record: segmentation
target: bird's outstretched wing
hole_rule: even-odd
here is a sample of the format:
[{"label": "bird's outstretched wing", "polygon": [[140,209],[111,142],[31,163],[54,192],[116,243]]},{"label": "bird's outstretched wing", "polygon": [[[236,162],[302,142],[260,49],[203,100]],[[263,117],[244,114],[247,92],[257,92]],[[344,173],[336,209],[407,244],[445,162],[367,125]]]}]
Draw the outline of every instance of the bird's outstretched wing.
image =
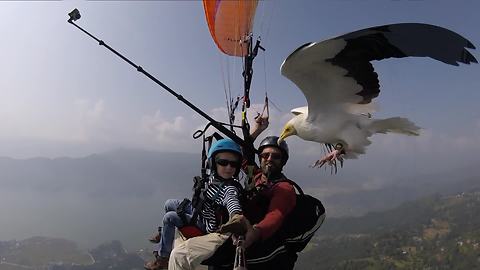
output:
[{"label": "bird's outstretched wing", "polygon": [[308,105],[308,121],[314,121],[318,112],[335,106],[337,109],[343,105],[346,111],[354,104],[369,104],[371,100],[379,95],[380,89],[378,77],[370,61],[384,59],[393,57],[398,58],[413,56],[418,57],[429,57],[448,64],[456,65],[460,62],[466,64],[477,63],[476,59],[466,48],[475,49],[472,43],[460,35],[447,29],[432,25],[416,23],[400,23],[369,28],[357,31],[324,41],[306,44],[298,48],[286,58],[281,67],[281,73],[297,85],[306,97]]}]

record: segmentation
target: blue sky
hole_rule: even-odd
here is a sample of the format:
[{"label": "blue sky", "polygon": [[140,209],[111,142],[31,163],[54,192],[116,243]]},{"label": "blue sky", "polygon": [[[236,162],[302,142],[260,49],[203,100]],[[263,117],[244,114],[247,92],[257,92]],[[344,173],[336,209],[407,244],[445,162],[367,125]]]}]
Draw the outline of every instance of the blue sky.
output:
[{"label": "blue sky", "polygon": [[[77,7],[83,15],[79,24],[144,68],[208,113],[220,119],[225,117],[224,81],[230,77],[232,94],[237,95],[241,92],[240,60],[222,56],[210,37],[200,1],[107,1],[19,2],[0,2],[0,29],[3,41],[0,45],[2,56],[0,88],[0,155],[21,158],[36,157],[81,156],[122,147],[166,151],[200,151],[199,143],[191,139],[192,131],[206,123],[187,107],[104,48],[66,22],[68,12]],[[370,26],[401,22],[422,22],[446,27],[463,35],[478,47],[480,43],[479,1],[373,1],[284,1],[261,1],[257,11],[255,35],[261,35],[263,46],[268,50],[256,59],[252,95],[253,103],[262,103],[265,90],[281,111],[273,110],[269,133],[276,134],[289,117],[289,109],[305,105],[305,99],[292,83],[280,75],[279,68],[285,57],[299,46],[307,42],[318,41]],[[477,104],[480,99],[480,65],[449,66],[429,59],[396,59],[374,63],[380,77],[382,92],[378,99],[380,110],[376,117],[405,116],[424,128],[424,134],[418,138],[395,136],[375,136],[367,154],[369,163],[386,156],[396,160],[407,160],[412,152],[423,157],[443,158],[442,162],[457,160],[480,148],[480,111]],[[295,153],[319,156],[321,147],[296,139],[289,140]],[[227,62],[231,66],[228,73],[225,67]],[[477,49],[473,54],[480,59]]]}]

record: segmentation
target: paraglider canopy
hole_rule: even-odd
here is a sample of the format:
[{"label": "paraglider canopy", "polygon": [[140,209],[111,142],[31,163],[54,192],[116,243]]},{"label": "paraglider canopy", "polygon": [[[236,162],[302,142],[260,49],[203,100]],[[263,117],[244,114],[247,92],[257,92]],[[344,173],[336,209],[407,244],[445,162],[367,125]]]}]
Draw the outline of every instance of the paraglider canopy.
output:
[{"label": "paraglider canopy", "polygon": [[247,56],[250,40],[250,36],[252,32],[254,18],[258,0],[250,0],[246,1],[238,0],[203,0],[203,4],[207,22],[212,38],[220,50],[227,55],[236,56]]}]

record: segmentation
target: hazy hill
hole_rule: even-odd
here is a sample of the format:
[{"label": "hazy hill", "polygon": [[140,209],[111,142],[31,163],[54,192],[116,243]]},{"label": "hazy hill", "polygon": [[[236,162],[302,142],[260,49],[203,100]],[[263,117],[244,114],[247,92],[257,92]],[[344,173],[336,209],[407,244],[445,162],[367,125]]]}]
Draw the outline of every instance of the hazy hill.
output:
[{"label": "hazy hill", "polygon": [[469,269],[480,269],[480,239],[480,188],[479,191],[448,196],[432,196],[404,204],[399,207],[388,211],[368,214],[362,217],[351,218],[327,219],[308,251],[301,255],[297,269]]},{"label": "hazy hill", "polygon": [[16,269],[59,270],[102,270],[106,269],[119,270],[142,270],[144,261],[136,254],[127,252],[119,241],[113,241],[102,244],[88,252],[80,251],[77,247],[75,243],[67,240],[42,237],[34,237],[21,241],[16,241],[0,242],[0,256],[1,260],[0,267],[1,270]]},{"label": "hazy hill", "polygon": [[[37,235],[65,238],[75,240],[85,249],[113,239],[121,240],[128,249],[145,248],[145,238],[150,235],[161,221],[163,213],[163,202],[169,198],[183,198],[191,195],[192,176],[199,174],[200,158],[199,154],[154,152],[124,149],[80,158],[59,158],[55,159],[39,158],[21,160],[8,158],[0,158],[0,236],[0,240],[22,239]],[[327,172],[307,168],[311,158],[306,159],[299,156],[290,160],[286,169],[287,175],[299,183],[308,192],[324,201],[329,217],[340,216],[359,216],[371,211],[379,211],[394,207],[408,200],[412,200],[433,193],[467,190],[472,186],[476,185],[475,181],[460,181],[480,174],[478,165],[450,171],[427,175],[419,175],[412,171],[407,174],[388,178],[374,177],[375,170],[355,170],[353,161],[337,175],[331,175]]]},{"label": "hazy hill", "polygon": [[51,263],[74,264],[93,264],[93,258],[86,252],[79,249],[76,243],[68,240],[56,238],[33,237],[20,241],[10,241],[0,242],[0,256],[1,260],[0,269],[12,268],[12,269],[29,267],[34,268],[46,266]]},{"label": "hazy hill", "polygon": [[[477,180],[480,175],[480,166],[473,164],[466,164],[462,167],[456,168],[445,168],[436,172],[428,173],[420,173],[414,169],[398,174],[391,174],[387,176],[376,177],[376,173],[375,166],[369,166],[370,175],[366,172],[355,175],[346,174],[342,172],[337,176],[327,178],[322,184],[316,188],[307,188],[306,190],[311,194],[321,199],[327,209],[329,217],[356,216],[361,216],[369,212],[386,210],[397,206],[404,202],[413,200],[433,194],[442,194],[446,195],[461,192],[468,191],[476,188],[480,188],[480,181]],[[305,174],[311,174],[310,170]]]},{"label": "hazy hill", "polygon": [[[360,217],[328,219],[304,253],[299,256],[296,269],[421,269],[478,269],[480,252],[480,189],[476,191],[448,196],[437,195],[406,203],[388,211],[373,213]],[[142,269],[143,261],[139,254],[127,252],[119,241],[108,242],[90,250],[88,254],[79,251],[74,243],[66,240],[36,237],[18,242],[14,241],[0,242],[0,255],[2,262],[0,269],[24,269],[28,267],[52,270],[97,270],[106,269],[127,270]]]},{"label": "hazy hill", "polygon": [[181,198],[191,196],[192,177],[199,172],[199,155],[180,153],[164,153],[128,150],[120,150],[97,155],[92,155],[82,158],[62,158],[54,159],[38,158],[23,160],[0,158],[0,218],[0,240],[20,239],[38,235],[73,239],[79,242],[82,247],[88,248],[113,239],[120,239],[130,247],[142,247],[146,239],[156,228],[163,214],[163,202],[169,198]]},{"label": "hazy hill", "polygon": [[[20,160],[5,158],[0,158],[0,170],[2,174],[1,182],[4,189],[19,190],[31,190],[39,192],[56,192],[71,191],[83,193],[93,198],[98,197],[124,196],[135,197],[151,196],[156,190],[163,189],[173,192],[178,192],[190,187],[191,182],[190,178],[199,172],[199,166],[198,155],[183,153],[166,153],[130,150],[119,150],[100,154],[96,154],[81,158],[59,158],[55,159],[39,158]],[[184,181],[176,181],[180,179]]]},{"label": "hazy hill", "polygon": [[[463,179],[453,178],[442,178],[445,176],[440,175],[419,176],[415,182],[410,179],[400,179],[393,183],[388,184],[383,187],[377,189],[357,190],[351,192],[335,194],[330,196],[324,196],[323,201],[331,217],[354,216],[361,216],[371,212],[386,210],[398,206],[404,202],[413,200],[433,194],[440,194],[445,195],[474,190],[480,188],[480,181],[474,177]],[[436,176],[437,180],[433,180]]]}]

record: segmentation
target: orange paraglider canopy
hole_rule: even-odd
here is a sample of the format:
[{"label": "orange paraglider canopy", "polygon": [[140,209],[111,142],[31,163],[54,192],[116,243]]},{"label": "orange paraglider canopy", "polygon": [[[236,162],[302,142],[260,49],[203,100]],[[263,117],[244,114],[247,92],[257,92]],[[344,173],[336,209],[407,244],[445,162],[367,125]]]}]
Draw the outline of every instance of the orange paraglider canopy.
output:
[{"label": "orange paraglider canopy", "polygon": [[220,50],[226,54],[234,56],[243,56],[248,55],[249,37],[252,32],[254,18],[258,0],[203,0],[203,4],[207,22],[211,35]]}]

